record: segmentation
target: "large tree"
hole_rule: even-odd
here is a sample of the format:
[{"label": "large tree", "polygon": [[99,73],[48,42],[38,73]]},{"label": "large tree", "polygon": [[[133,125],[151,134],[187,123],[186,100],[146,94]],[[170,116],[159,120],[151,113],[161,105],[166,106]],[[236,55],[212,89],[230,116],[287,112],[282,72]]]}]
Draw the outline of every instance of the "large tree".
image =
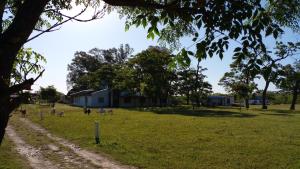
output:
[{"label": "large tree", "polygon": [[[211,56],[216,53],[222,58],[224,50],[228,48],[229,38],[234,39],[242,39],[244,50],[250,44],[259,48],[265,49],[262,39],[263,37],[261,33],[267,30],[268,34],[272,34],[276,37],[281,30],[278,25],[274,23],[265,6],[262,6],[261,0],[249,1],[223,0],[225,1],[213,0],[209,1],[187,0],[175,0],[169,1],[165,0],[161,1],[155,0],[105,0],[103,1],[111,6],[101,5],[102,10],[97,10],[91,19],[83,20],[77,17],[85,11],[87,6],[97,7],[100,1],[96,0],[78,0],[74,1],[68,0],[2,0],[0,3],[0,102],[1,106],[0,110],[0,140],[2,140],[9,117],[10,112],[18,106],[17,102],[9,97],[11,94],[19,91],[34,83],[34,79],[29,79],[21,83],[15,85],[11,85],[11,75],[18,52],[25,43],[35,38],[44,33],[52,31],[62,24],[70,20],[85,21],[91,20],[103,15],[105,11],[111,11],[112,7],[116,7],[122,15],[126,15],[128,25],[141,25],[145,26],[150,25],[148,32],[148,37],[154,38],[154,34],[160,35],[161,39],[167,42],[175,42],[178,38],[188,34],[194,35],[197,46],[196,57],[202,57]],[[83,10],[74,16],[67,16],[62,11],[71,9],[75,5],[84,5]],[[200,29],[205,31],[204,38],[199,36]],[[158,24],[162,25],[161,30],[157,28]],[[38,33],[32,34],[34,29]]]},{"label": "large tree", "polygon": [[173,56],[167,49],[163,48],[150,46],[148,49],[141,52],[136,55],[136,56],[129,60],[129,63],[135,71],[138,78],[141,84],[141,90],[145,95],[154,99],[159,99],[161,105],[162,105],[162,101],[167,99],[174,91],[172,85],[175,78],[175,72],[169,69],[168,65],[171,63]]},{"label": "large tree", "polygon": [[262,109],[267,109],[267,103],[266,103],[268,87],[272,83],[276,84],[278,80],[279,80],[283,73],[282,70],[282,66],[281,61],[287,58],[295,55],[300,49],[300,43],[295,43],[289,42],[286,44],[279,42],[276,46],[276,50],[273,54],[273,56],[268,54],[263,54],[261,57],[262,66],[260,72],[260,74],[263,78],[265,82],[265,86],[263,90],[262,97]]},{"label": "large tree", "polygon": [[81,51],[75,53],[72,62],[68,66],[67,85],[75,91],[91,88],[98,89],[106,87],[113,88],[113,81],[116,75],[116,71],[126,63],[129,56],[132,54],[133,50],[128,44],[120,45],[120,48],[101,49],[95,48],[87,52]]},{"label": "large tree", "polygon": [[49,86],[45,88],[44,87],[40,87],[40,90],[38,92],[40,102],[42,100],[44,100],[50,103],[53,103],[59,100],[62,94],[63,93],[58,92],[54,86],[52,85],[53,86]]},{"label": "large tree", "polygon": [[253,64],[248,64],[249,60],[245,59],[246,60],[235,60],[230,66],[230,71],[225,73],[219,82],[219,85],[223,86],[227,92],[235,94],[244,99],[246,108],[249,108],[249,97],[251,96],[257,85],[255,84],[254,80],[257,76],[259,72],[259,68],[258,70]]},{"label": "large tree", "polygon": [[175,94],[181,95],[186,97],[186,104],[189,104],[190,100],[191,100],[199,106],[202,100],[204,100],[208,95],[208,94],[212,92],[212,87],[205,79],[207,76],[203,74],[203,72],[208,69],[202,67],[199,65],[197,65],[197,69],[192,68],[188,67],[183,67],[176,71],[177,78],[175,84],[177,89],[177,93]]},{"label": "large tree", "polygon": [[292,100],[290,108],[290,110],[295,110],[295,107],[298,95],[300,92],[300,61],[296,61],[293,66],[289,64],[283,67],[283,77],[277,84],[278,87],[284,91],[290,93],[292,93]]}]

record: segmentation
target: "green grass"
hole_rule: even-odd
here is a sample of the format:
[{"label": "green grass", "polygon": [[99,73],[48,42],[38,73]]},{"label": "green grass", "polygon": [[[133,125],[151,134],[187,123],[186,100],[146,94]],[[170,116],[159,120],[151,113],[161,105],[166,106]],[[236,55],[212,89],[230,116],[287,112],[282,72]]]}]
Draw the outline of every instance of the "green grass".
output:
[{"label": "green grass", "polygon": [[27,162],[26,160],[19,156],[15,149],[14,150],[13,145],[9,140],[5,139],[4,140],[1,146],[0,147],[0,169],[29,169],[31,168]]},{"label": "green grass", "polygon": [[[205,108],[192,111],[187,107],[155,109],[144,111],[129,109],[119,109],[115,110],[113,115],[99,116],[94,108],[90,116],[84,114],[81,108],[72,107],[64,105],[57,105],[57,111],[65,111],[65,117],[58,117],[49,115],[50,108],[46,107],[30,106],[26,106],[29,110],[29,118],[45,127],[49,130],[78,144],[83,147],[99,152],[103,152],[124,163],[143,168],[156,169],[162,168],[179,169],[210,168],[220,168],[224,169],[229,168],[252,168],[272,169],[281,168],[291,168],[296,169],[300,168],[300,113],[299,108],[295,112],[283,110],[288,109],[288,105],[270,106],[270,110],[262,111],[255,107],[249,110],[242,109],[240,113],[239,108]],[[99,120],[101,128],[101,144],[97,146],[94,142],[94,122]],[[38,115],[39,110],[47,112],[45,119],[41,122]]]}]

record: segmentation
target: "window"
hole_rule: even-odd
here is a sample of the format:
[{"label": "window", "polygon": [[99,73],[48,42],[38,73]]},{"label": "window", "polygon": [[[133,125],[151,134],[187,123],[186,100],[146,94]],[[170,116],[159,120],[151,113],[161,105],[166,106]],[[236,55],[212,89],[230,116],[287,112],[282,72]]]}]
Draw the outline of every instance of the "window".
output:
[{"label": "window", "polygon": [[99,103],[104,103],[104,97],[99,97],[98,100]]}]

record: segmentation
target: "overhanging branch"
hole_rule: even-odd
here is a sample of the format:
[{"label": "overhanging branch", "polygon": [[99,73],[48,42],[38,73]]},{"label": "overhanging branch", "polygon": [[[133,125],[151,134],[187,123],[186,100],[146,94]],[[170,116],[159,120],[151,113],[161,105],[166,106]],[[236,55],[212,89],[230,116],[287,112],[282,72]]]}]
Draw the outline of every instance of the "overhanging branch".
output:
[{"label": "overhanging branch", "polygon": [[73,20],[80,22],[88,22],[93,20],[102,18],[104,14],[104,9],[99,11],[95,13],[94,14],[91,18],[87,19],[79,19],[78,17],[84,13],[87,10],[88,6],[85,6],[85,8],[75,15],[73,16],[69,16],[64,14],[57,10],[51,9],[53,10],[48,10],[48,12],[50,11],[66,18],[66,19],[60,22],[58,22],[54,24],[50,27],[44,30],[38,29],[37,31],[41,32],[37,34],[28,39],[26,42],[28,42],[40,36],[45,33],[52,32],[60,29],[60,26],[63,24]]},{"label": "overhanging branch", "polygon": [[9,89],[9,94],[12,94],[23,90],[33,85],[34,83],[35,82],[41,77],[45,70],[43,70],[35,79],[31,78],[22,82],[22,83],[12,86]]}]

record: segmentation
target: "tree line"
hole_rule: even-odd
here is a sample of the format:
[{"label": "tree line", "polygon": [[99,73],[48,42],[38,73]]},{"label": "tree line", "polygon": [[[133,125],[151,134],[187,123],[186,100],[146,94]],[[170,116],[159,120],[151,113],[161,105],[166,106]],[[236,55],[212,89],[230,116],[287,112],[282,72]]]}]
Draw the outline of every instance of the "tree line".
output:
[{"label": "tree line", "polygon": [[196,68],[192,68],[191,66],[176,66],[176,69],[170,67],[174,60],[174,56],[171,51],[165,48],[156,46],[151,46],[137,54],[132,55],[133,49],[132,50],[128,44],[122,45],[119,48],[103,49],[92,48],[89,52],[76,52],[72,61],[68,66],[67,84],[71,89],[69,93],[92,88],[93,89],[100,89],[107,88],[122,91],[126,91],[132,94],[137,94],[162,101],[175,96],[185,96],[187,105],[192,101],[199,106],[207,95],[212,92],[212,86],[205,80],[206,76],[202,73],[207,69],[202,67],[198,64]]},{"label": "tree line", "polygon": [[[267,53],[263,53],[247,52],[243,54],[252,56],[241,60],[235,56],[233,57],[234,61],[230,66],[230,71],[225,73],[223,77],[220,80],[218,84],[224,86],[227,92],[235,94],[244,99],[246,108],[249,108],[249,98],[258,92],[257,85],[255,82],[256,79],[263,79],[265,83],[264,87],[262,91],[260,91],[262,98],[262,109],[267,109],[267,99],[268,89],[271,83],[277,86],[277,88],[281,89],[281,93],[287,93],[292,95],[290,110],[295,110],[295,105],[297,101],[298,94],[300,93],[300,60],[296,59],[293,64],[288,64],[284,65],[283,61],[288,58],[299,54],[300,48],[300,42],[295,43],[289,42],[286,44],[282,42],[277,42],[274,50]],[[254,60],[248,59],[252,57],[256,59]]]}]

